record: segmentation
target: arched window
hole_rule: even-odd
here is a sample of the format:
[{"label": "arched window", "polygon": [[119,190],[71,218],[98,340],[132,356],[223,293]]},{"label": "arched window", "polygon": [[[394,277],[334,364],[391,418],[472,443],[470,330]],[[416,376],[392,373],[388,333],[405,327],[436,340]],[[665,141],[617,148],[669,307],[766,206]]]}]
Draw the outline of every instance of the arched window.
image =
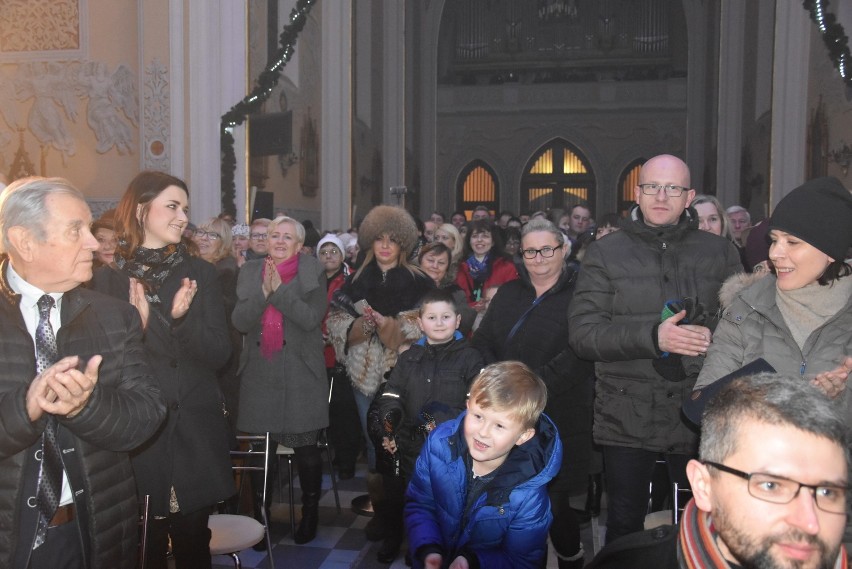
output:
[{"label": "arched window", "polygon": [[622,172],[620,176],[618,186],[619,190],[618,203],[618,213],[623,217],[635,201],[634,190],[639,181],[639,174],[642,166],[646,160],[645,158],[637,158],[630,163]]},{"label": "arched window", "polygon": [[554,209],[566,210],[576,203],[583,201],[595,204],[595,177],[584,155],[573,145],[562,139],[555,139],[538,150],[527,164],[521,182],[521,213],[532,213],[539,210],[548,212]]},{"label": "arched window", "polygon": [[458,196],[457,209],[465,213],[467,220],[471,218],[473,210],[477,205],[485,205],[493,214],[497,211],[499,191],[496,175],[491,167],[481,160],[474,160],[463,169],[458,179],[456,196]]}]

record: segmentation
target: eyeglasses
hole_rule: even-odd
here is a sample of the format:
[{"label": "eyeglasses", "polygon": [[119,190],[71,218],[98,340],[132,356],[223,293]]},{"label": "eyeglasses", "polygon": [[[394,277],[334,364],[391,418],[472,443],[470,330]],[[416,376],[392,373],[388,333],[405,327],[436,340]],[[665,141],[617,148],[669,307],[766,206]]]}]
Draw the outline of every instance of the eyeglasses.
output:
[{"label": "eyeglasses", "polygon": [[639,184],[643,194],[648,195],[658,195],[660,190],[663,189],[668,197],[680,197],[684,191],[688,191],[688,188],[671,184],[664,185],[653,183],[647,183],[645,184]]},{"label": "eyeglasses", "polygon": [[521,251],[522,254],[525,259],[531,260],[535,259],[536,255],[540,253],[543,258],[549,258],[553,257],[556,251],[564,246],[561,244],[556,247],[552,247],[548,246],[540,249],[525,249]]},{"label": "eyeglasses", "polygon": [[263,240],[267,240],[267,234],[265,233],[251,233],[250,236],[251,239],[262,241]]},{"label": "eyeglasses", "polygon": [[221,235],[216,232],[210,232],[200,229],[198,229],[194,234],[200,239],[205,237],[211,240],[217,240],[221,239]]},{"label": "eyeglasses", "polygon": [[329,249],[324,249],[320,251],[320,255],[325,256],[336,256],[341,254],[340,250],[336,248],[327,248]]},{"label": "eyeglasses", "polygon": [[731,474],[747,480],[749,494],[762,501],[779,504],[788,504],[797,496],[803,487],[808,489],[813,496],[817,507],[826,513],[841,514],[846,514],[848,488],[844,486],[820,485],[809,485],[783,477],[762,473],[748,473],[714,462],[704,461],[704,464],[715,468],[723,472]]}]

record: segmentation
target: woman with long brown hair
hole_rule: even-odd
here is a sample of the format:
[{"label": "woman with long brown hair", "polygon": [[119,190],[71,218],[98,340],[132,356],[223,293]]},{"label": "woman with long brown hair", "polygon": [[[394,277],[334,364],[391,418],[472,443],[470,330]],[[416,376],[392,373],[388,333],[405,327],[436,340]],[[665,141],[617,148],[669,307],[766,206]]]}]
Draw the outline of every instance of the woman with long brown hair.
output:
[{"label": "woman with long brown hair", "polygon": [[182,180],[160,172],[142,172],[132,180],[116,210],[115,228],[119,241],[114,267],[104,267],[95,274],[92,288],[128,301],[138,309],[144,327],[146,355],[169,410],[167,420],[155,435],[131,455],[139,496],[150,495],[151,520],[147,557],[150,568],[166,569],[169,539],[177,568],[210,568],[208,517],[213,506],[234,493],[229,456],[229,435],[215,372],[226,362],[231,351],[220,286],[215,268],[204,260],[189,255],[180,237],[188,221],[188,188]]}]

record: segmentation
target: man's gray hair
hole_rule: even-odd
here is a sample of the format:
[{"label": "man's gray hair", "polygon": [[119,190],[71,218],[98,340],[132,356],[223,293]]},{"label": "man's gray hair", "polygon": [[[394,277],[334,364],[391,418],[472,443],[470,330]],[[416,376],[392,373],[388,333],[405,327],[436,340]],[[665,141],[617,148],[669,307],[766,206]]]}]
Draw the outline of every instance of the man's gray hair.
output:
[{"label": "man's gray hair", "polygon": [[49,214],[45,199],[50,195],[63,194],[73,196],[85,202],[85,196],[67,180],[62,178],[29,177],[14,181],[0,193],[0,234],[2,238],[0,253],[10,253],[11,245],[8,239],[8,231],[11,227],[20,226],[32,232],[39,241],[46,240],[47,234],[44,226]]},{"label": "man's gray hair", "polygon": [[842,448],[848,469],[850,464],[849,431],[836,403],[802,378],[770,373],[762,373],[734,380],[711,399],[705,409],[701,425],[700,460],[721,463],[736,451],[742,429],[747,428],[746,421],[755,421],[778,426],[789,426],[836,443]]},{"label": "man's gray hair", "polygon": [[738,205],[734,205],[727,208],[725,212],[729,215],[736,213],[745,213],[749,222],[751,218],[750,213],[745,207]]},{"label": "man's gray hair", "polygon": [[551,221],[541,218],[535,218],[526,223],[523,227],[521,233],[522,238],[530,233],[543,231],[553,234],[559,246],[565,243],[565,236]]}]

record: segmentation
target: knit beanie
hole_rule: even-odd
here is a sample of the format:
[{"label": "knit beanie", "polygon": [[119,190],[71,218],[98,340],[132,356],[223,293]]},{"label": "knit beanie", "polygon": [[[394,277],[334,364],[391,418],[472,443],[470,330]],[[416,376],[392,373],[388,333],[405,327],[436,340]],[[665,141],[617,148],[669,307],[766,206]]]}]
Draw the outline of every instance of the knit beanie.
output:
[{"label": "knit beanie", "polygon": [[396,206],[380,205],[370,210],[360,225],[358,235],[358,241],[361,249],[365,251],[371,249],[374,241],[384,234],[388,234],[390,238],[399,243],[403,257],[408,257],[416,244],[418,237],[418,231],[414,219],[405,209]]},{"label": "knit beanie", "polygon": [[343,255],[345,255],[345,248],[342,242],[335,234],[329,233],[321,238],[318,243],[316,247],[315,253],[318,258],[320,255],[320,251],[325,243],[331,243],[335,245],[341,253]]},{"label": "knit beanie", "polygon": [[848,249],[852,244],[852,196],[836,177],[824,177],[811,180],[794,189],[780,201],[771,215],[769,228],[783,231],[801,239],[838,261],[844,260]]}]

